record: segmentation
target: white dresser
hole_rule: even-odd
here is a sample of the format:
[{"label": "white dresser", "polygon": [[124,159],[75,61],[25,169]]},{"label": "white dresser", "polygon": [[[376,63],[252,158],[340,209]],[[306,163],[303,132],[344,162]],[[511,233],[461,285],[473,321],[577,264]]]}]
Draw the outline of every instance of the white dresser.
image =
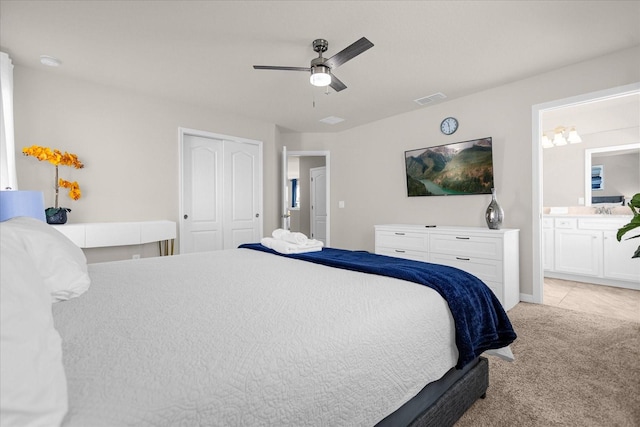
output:
[{"label": "white dresser", "polygon": [[513,229],[492,230],[479,227],[450,227],[446,226],[428,227],[423,225],[390,224],[375,226],[375,252],[379,254],[452,266],[471,273],[483,281],[496,295],[507,311],[519,302],[519,230]]}]

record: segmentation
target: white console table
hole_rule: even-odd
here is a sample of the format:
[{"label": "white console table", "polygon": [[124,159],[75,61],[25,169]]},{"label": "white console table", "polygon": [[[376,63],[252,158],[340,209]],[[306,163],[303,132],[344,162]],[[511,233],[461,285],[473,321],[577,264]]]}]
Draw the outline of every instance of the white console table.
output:
[{"label": "white console table", "polygon": [[158,221],[121,222],[87,223],[57,225],[53,226],[81,248],[93,248],[119,246],[136,245],[158,242],[161,255],[173,255],[174,247],[174,241],[176,237],[176,223],[168,220],[160,220]]},{"label": "white console table", "polygon": [[478,227],[455,227],[447,226],[427,227],[423,225],[389,224],[389,225],[375,225],[375,252],[379,254],[452,266],[468,272],[478,277],[494,292],[506,310],[512,309],[520,300],[519,289],[519,230],[513,229],[492,230]]}]

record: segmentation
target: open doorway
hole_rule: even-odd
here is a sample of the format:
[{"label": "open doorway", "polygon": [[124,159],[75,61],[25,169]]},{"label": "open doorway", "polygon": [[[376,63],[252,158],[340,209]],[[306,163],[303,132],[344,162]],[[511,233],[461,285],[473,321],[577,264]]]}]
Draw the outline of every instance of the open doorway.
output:
[{"label": "open doorway", "polygon": [[[322,240],[325,246],[330,246],[330,155],[328,151],[287,151],[286,147],[283,147],[282,196],[282,227],[289,230],[301,232],[310,237]],[[312,182],[312,172],[322,170],[322,180],[315,178],[316,182]],[[323,185],[321,192],[314,184],[320,181]]]},{"label": "open doorway", "polygon": [[[552,201],[544,200],[545,183],[544,154],[541,141],[544,134],[551,129],[557,126],[577,126],[577,123],[551,123],[556,121],[568,119],[567,113],[575,112],[582,108],[587,111],[595,109],[597,104],[633,95],[637,96],[640,92],[640,83],[624,86],[554,101],[548,103],[532,106],[532,119],[533,125],[532,136],[533,154],[532,158],[534,176],[539,177],[532,182],[533,206],[533,289],[532,302],[543,303],[544,271],[545,258],[543,216],[546,205],[565,206],[589,206],[592,195],[585,192],[586,185],[583,181],[586,174],[583,169],[585,164],[583,147],[580,148],[579,159],[581,163],[580,171],[568,176],[566,170],[558,178],[556,187],[568,184],[568,179],[576,179],[581,189],[578,193],[567,195],[571,199],[560,202],[556,199]],[[584,123],[583,130],[585,136],[590,132],[586,129],[593,124]]]}]

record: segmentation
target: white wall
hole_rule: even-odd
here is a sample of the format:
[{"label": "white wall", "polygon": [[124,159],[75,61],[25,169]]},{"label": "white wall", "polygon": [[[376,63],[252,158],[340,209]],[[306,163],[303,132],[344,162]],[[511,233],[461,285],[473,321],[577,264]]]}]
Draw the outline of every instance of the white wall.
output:
[{"label": "white wall", "polygon": [[[35,158],[21,155],[22,147],[37,144],[75,153],[85,165],[84,169],[59,168],[61,178],[78,182],[83,192],[82,199],[75,201],[69,199],[66,192],[60,197],[60,205],[71,208],[69,223],[163,219],[178,221],[179,184],[178,127],[184,127],[263,141],[264,161],[264,230],[270,230],[277,225],[278,208],[277,199],[278,180],[277,155],[280,150],[276,142],[279,132],[275,125],[189,105],[183,105],[163,99],[149,97],[87,82],[60,77],[56,73],[16,66],[14,71],[15,89],[15,128],[18,180],[20,190],[44,190],[46,206],[53,206],[54,167],[50,164],[38,162]],[[151,255],[157,254],[157,245],[142,248],[134,247],[86,251],[91,262],[127,257],[131,251]]]},{"label": "white wall", "polygon": [[[264,233],[279,226],[280,147],[285,144],[291,150],[329,150],[331,154],[331,225],[332,247],[374,250],[373,225],[390,222],[485,226],[484,213],[490,199],[489,195],[411,198],[406,197],[403,154],[405,150],[489,136],[493,137],[495,185],[506,216],[504,228],[520,228],[521,293],[532,294],[532,211],[532,169],[532,132],[531,113],[533,105],[640,81],[640,46],[627,50],[429,107],[416,107],[416,111],[386,119],[340,133],[306,134],[283,133],[277,126],[200,108],[58,77],[53,73],[15,67],[16,144],[18,148],[33,144],[52,146],[78,154],[86,165],[86,169],[65,171],[64,179],[78,180],[85,193],[83,200],[68,203],[73,210],[70,222],[119,220],[178,219],[177,128],[181,126],[265,141]],[[18,176],[20,189],[43,189],[53,181],[51,170],[33,159],[18,156]],[[446,116],[456,116],[460,122],[460,129],[449,138],[439,132],[440,121]],[[345,208],[338,209],[339,200],[345,201]]]},{"label": "white wall", "polygon": [[[490,201],[490,195],[407,198],[403,155],[406,150],[491,136],[493,140],[494,177],[498,200],[505,212],[504,228],[520,228],[520,255],[521,293],[532,295],[533,260],[532,197],[533,172],[532,167],[532,105],[640,81],[640,47],[623,51],[478,93],[382,120],[341,133],[331,138],[320,138],[315,134],[300,135],[298,140],[303,150],[330,150],[332,162],[331,202],[332,246],[374,251],[374,225],[385,223],[406,223],[475,226],[485,227],[484,212]],[[461,126],[453,136],[445,136],[439,132],[440,121],[447,116],[457,117]],[[345,209],[339,209],[337,205],[340,200],[345,201]]]}]

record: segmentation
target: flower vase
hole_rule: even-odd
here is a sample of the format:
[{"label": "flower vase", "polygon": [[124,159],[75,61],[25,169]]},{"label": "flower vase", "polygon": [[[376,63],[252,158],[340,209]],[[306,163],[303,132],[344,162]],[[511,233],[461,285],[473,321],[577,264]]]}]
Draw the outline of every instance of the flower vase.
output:
[{"label": "flower vase", "polygon": [[502,208],[498,203],[496,197],[496,192],[494,188],[492,188],[492,199],[489,205],[486,210],[485,217],[489,229],[500,230],[501,226],[504,219],[504,212]]},{"label": "flower vase", "polygon": [[71,209],[65,208],[56,208],[50,207],[45,210],[46,222],[49,224],[65,224],[67,221],[67,212],[71,212]]}]

